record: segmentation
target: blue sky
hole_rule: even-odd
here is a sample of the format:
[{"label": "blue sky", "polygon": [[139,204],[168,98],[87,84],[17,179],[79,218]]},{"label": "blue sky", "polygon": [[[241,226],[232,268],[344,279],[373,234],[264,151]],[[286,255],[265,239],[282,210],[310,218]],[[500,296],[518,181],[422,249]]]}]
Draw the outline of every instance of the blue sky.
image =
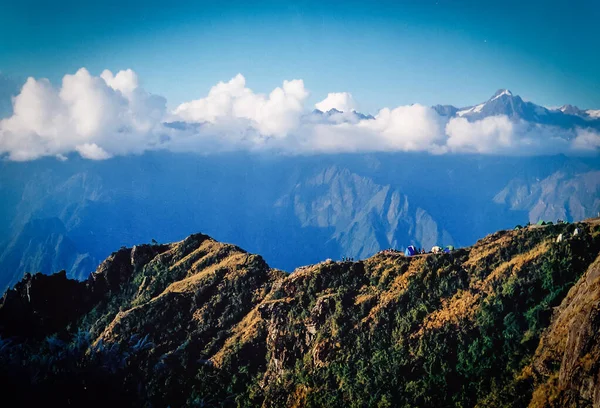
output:
[{"label": "blue sky", "polygon": [[114,71],[130,68],[137,72],[145,89],[166,97],[171,108],[184,101],[204,96],[212,85],[241,73],[246,77],[247,86],[258,92],[268,92],[286,79],[303,78],[311,105],[324,98],[328,92],[350,91],[364,112],[374,112],[379,108],[417,102],[427,104],[445,103],[463,106],[486,100],[497,88],[508,88],[527,99],[546,105],[574,104],[584,108],[600,108],[600,4],[597,0],[581,1],[458,1],[436,0],[382,2],[263,2],[251,7],[244,2],[160,2],[148,0],[142,2],[20,1],[2,1],[0,17],[0,72],[15,78],[46,77],[56,84],[65,75],[83,66],[96,75],[106,68]]}]

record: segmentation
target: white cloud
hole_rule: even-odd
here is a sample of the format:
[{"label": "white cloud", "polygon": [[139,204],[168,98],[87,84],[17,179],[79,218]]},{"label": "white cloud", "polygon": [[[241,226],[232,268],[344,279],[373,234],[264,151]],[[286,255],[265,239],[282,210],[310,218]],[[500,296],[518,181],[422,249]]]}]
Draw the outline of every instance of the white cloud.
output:
[{"label": "white cloud", "polygon": [[470,122],[466,119],[461,117],[450,119],[446,126],[446,132],[448,136],[447,144],[449,149],[459,151],[482,153],[489,153],[499,150],[505,150],[511,147],[514,143],[515,129],[514,124],[505,116],[493,116],[474,122]]},{"label": "white cloud", "polygon": [[13,115],[0,121],[0,155],[6,155],[12,160],[29,160],[51,155],[63,161],[69,153],[76,152],[84,158],[97,160],[155,149],[209,153],[237,150],[278,152],[289,154],[390,151],[424,151],[436,154],[459,152],[482,154],[537,154],[597,152],[600,148],[600,134],[594,129],[564,129],[514,120],[504,116],[488,117],[477,121],[439,116],[433,109],[418,104],[381,109],[373,119],[366,119],[352,110],[357,106],[350,93],[331,93],[316,106],[326,112],[333,107],[345,113],[311,114],[305,106],[308,93],[302,80],[286,81],[267,95],[256,93],[246,86],[246,79],[240,75],[212,87],[206,96],[180,105],[172,112],[167,112],[165,98],[147,93],[141,86],[136,73],[128,69],[115,74],[106,70],[96,77],[83,68],[72,75],[66,75],[57,89],[45,79],[29,78],[13,101]]},{"label": "white cloud", "polygon": [[111,71],[107,70],[103,71],[100,76],[106,83],[110,87],[121,92],[124,95],[131,96],[135,91],[138,87],[138,81],[137,74],[130,69],[119,71],[115,76]]},{"label": "white cloud", "polygon": [[595,131],[591,129],[577,129],[577,135],[573,141],[572,145],[573,149],[578,150],[590,152],[597,151],[600,147],[600,133]]},{"label": "white cloud", "polygon": [[512,120],[503,115],[485,118],[481,120],[470,122],[463,118],[451,118],[447,124],[445,131],[448,136],[447,145],[449,151],[488,154],[524,155],[556,154],[561,153],[576,153],[575,138],[580,129],[564,129],[557,126],[550,126],[531,123],[521,120]]},{"label": "white cloud", "polygon": [[75,149],[83,158],[94,160],[102,160],[107,159],[111,157],[106,151],[94,143],[84,143],[86,144],[76,146]]},{"label": "white cloud", "polygon": [[[144,151],[156,136],[154,130],[161,127],[161,121],[165,114],[166,102],[164,98],[150,95],[139,88],[136,75],[130,70],[118,72],[115,76],[109,71],[104,71],[100,77],[92,76],[86,69],[82,68],[72,75],[65,76],[59,89],[55,88],[45,79],[38,80],[29,78],[13,102],[13,116],[0,121],[0,153],[8,153],[11,160],[31,160],[42,156],[61,155],[75,151],[89,158],[110,158],[109,150],[112,154],[122,154]],[[94,151],[82,146],[97,146]],[[98,154],[101,150],[106,154]]]},{"label": "white cloud", "polygon": [[443,119],[431,108],[416,104],[416,105],[398,107],[392,110],[385,108],[379,111],[373,120],[361,120],[357,122],[335,123],[322,123],[301,129],[300,136],[295,138],[298,143],[292,147],[293,151],[298,151],[304,153],[321,153],[373,151],[428,151],[436,153],[442,149],[445,137],[443,133]]},{"label": "white cloud", "polygon": [[274,89],[268,96],[254,93],[251,89],[246,88],[245,78],[239,74],[227,83],[221,82],[214,86],[206,97],[179,105],[174,112],[175,116],[183,121],[216,123],[224,119],[245,119],[263,135],[270,136],[282,137],[297,127],[301,116],[304,110],[304,102],[308,95],[302,80],[284,81],[283,86]]},{"label": "white cloud", "polygon": [[342,92],[338,93],[329,93],[325,99],[315,104],[315,107],[319,110],[323,112],[327,112],[333,109],[343,112],[349,112],[357,110],[358,106],[353,97],[350,93],[346,92]]}]

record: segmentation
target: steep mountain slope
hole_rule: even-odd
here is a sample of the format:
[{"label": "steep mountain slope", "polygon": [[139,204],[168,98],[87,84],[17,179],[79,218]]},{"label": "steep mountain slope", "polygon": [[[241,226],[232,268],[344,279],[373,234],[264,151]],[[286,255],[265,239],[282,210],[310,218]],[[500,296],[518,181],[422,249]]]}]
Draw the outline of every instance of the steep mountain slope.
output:
[{"label": "steep mountain slope", "polygon": [[[523,406],[551,406],[539,396],[551,385],[562,354],[575,356],[576,365],[560,369],[559,385],[590,399],[589,382],[598,368],[597,354],[586,352],[594,347],[595,301],[600,295],[595,281],[600,250],[600,218],[576,224],[562,224],[498,232],[454,253],[411,257],[385,252],[359,262],[325,262],[300,268],[288,274],[269,268],[262,258],[198,233],[174,244],[137,246],[116,251],[84,282],[70,281],[62,274],[53,276],[29,275],[0,301],[0,335],[2,339],[0,345],[0,381],[16,390],[25,405],[44,402],[100,405],[116,401],[157,406]],[[569,341],[561,340],[565,324],[570,327]]]},{"label": "steep mountain slope", "polygon": [[429,248],[438,243],[448,245],[455,244],[449,233],[438,226],[434,219],[422,208],[412,208],[406,195],[388,185],[384,186],[374,183],[371,179],[360,176],[345,169],[340,169],[334,166],[327,169],[302,183],[297,184],[290,193],[281,198],[274,206],[279,207],[293,206],[294,213],[302,227],[329,228],[333,230],[331,238],[339,242],[346,254],[361,258],[367,257],[384,248],[402,248],[408,245],[416,245]]},{"label": "steep mountain slope", "polygon": [[545,333],[536,352],[533,363],[538,385],[533,395],[531,406],[561,406],[565,407],[584,406],[600,407],[600,342],[597,334],[600,327],[600,255],[573,288],[555,311],[552,324]]},{"label": "steep mountain slope", "polygon": [[600,214],[600,172],[588,172],[570,176],[564,172],[559,171],[541,180],[536,180],[530,183],[522,179],[514,179],[503,190],[498,193],[494,199],[496,203],[509,205],[511,209],[528,211],[529,220],[532,224],[539,220],[570,219],[583,219],[586,214]]}]

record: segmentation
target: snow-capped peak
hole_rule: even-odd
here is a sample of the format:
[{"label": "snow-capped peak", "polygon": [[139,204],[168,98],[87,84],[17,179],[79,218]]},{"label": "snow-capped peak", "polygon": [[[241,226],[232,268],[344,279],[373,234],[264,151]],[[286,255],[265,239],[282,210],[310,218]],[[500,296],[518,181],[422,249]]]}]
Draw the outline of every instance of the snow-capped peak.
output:
[{"label": "snow-capped peak", "polygon": [[505,95],[509,96],[513,96],[513,95],[510,90],[506,89],[499,89],[490,100],[491,101],[495,100]]},{"label": "snow-capped peak", "polygon": [[441,116],[460,117],[472,121],[480,120],[494,116],[505,116],[512,120],[547,125],[558,126],[562,128],[591,126],[595,129],[600,129],[600,110],[582,110],[572,105],[545,107],[523,99],[507,89],[500,89],[486,102],[475,105],[459,108],[437,105],[433,107]]},{"label": "snow-capped peak", "polygon": [[563,112],[570,110],[577,109],[578,111],[578,108],[574,106],[569,104],[565,104],[558,109]]}]

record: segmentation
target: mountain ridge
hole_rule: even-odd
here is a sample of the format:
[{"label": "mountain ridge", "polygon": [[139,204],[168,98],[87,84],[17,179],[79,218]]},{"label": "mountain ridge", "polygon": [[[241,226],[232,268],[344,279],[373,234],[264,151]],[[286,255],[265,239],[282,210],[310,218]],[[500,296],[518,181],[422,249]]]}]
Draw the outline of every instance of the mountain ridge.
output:
[{"label": "mountain ridge", "polygon": [[[171,244],[137,246],[116,251],[84,282],[70,280],[64,275],[28,275],[0,300],[0,338],[14,341],[0,348],[0,360],[13,376],[1,371],[2,380],[25,392],[28,364],[39,370],[37,392],[19,394],[59,401],[66,398],[96,406],[112,396],[155,405],[254,406],[344,406],[351,400],[355,405],[502,406],[510,402],[515,406],[553,406],[539,397],[552,392],[571,402],[573,393],[563,393],[567,384],[575,384],[576,392],[589,396],[584,384],[565,367],[566,379],[555,384],[555,364],[544,372],[539,364],[546,339],[555,339],[560,312],[551,313],[556,305],[577,303],[579,299],[600,299],[600,286],[584,286],[576,282],[596,280],[600,246],[600,220],[499,231],[451,254],[408,256],[386,251],[356,262],[329,260],[299,268],[290,274],[270,268],[262,258],[230,244],[222,244],[200,233]],[[47,367],[43,355],[61,349],[60,358]],[[115,388],[107,393],[98,380],[110,376]],[[588,341],[587,323],[575,331]],[[573,315],[574,306],[560,306]]]},{"label": "mountain ridge", "polygon": [[[570,104],[549,108],[530,101],[525,101],[518,95],[512,93],[509,89],[501,88],[485,101],[481,103],[460,108],[449,104],[438,104],[430,107],[441,116],[448,118],[458,118],[463,117],[471,121],[481,120],[489,117],[503,115],[514,121],[522,120],[533,124],[555,126],[562,128],[572,128],[576,127],[600,129],[600,110],[589,109],[583,110]],[[340,123],[345,122],[356,122],[362,120],[374,120],[375,116],[353,110],[346,112],[333,108],[326,112],[315,109],[304,117],[310,121],[317,121],[325,119]]]},{"label": "mountain ridge", "polygon": [[594,110],[584,111],[568,104],[556,109],[550,109],[522,99],[519,95],[514,95],[509,89],[499,89],[486,102],[462,108],[457,108],[450,105],[436,105],[432,107],[439,115],[451,117],[463,117],[470,121],[481,120],[493,116],[503,115],[515,121],[522,120],[532,124],[556,126],[563,128],[572,128],[576,127],[600,129],[600,122]]}]

